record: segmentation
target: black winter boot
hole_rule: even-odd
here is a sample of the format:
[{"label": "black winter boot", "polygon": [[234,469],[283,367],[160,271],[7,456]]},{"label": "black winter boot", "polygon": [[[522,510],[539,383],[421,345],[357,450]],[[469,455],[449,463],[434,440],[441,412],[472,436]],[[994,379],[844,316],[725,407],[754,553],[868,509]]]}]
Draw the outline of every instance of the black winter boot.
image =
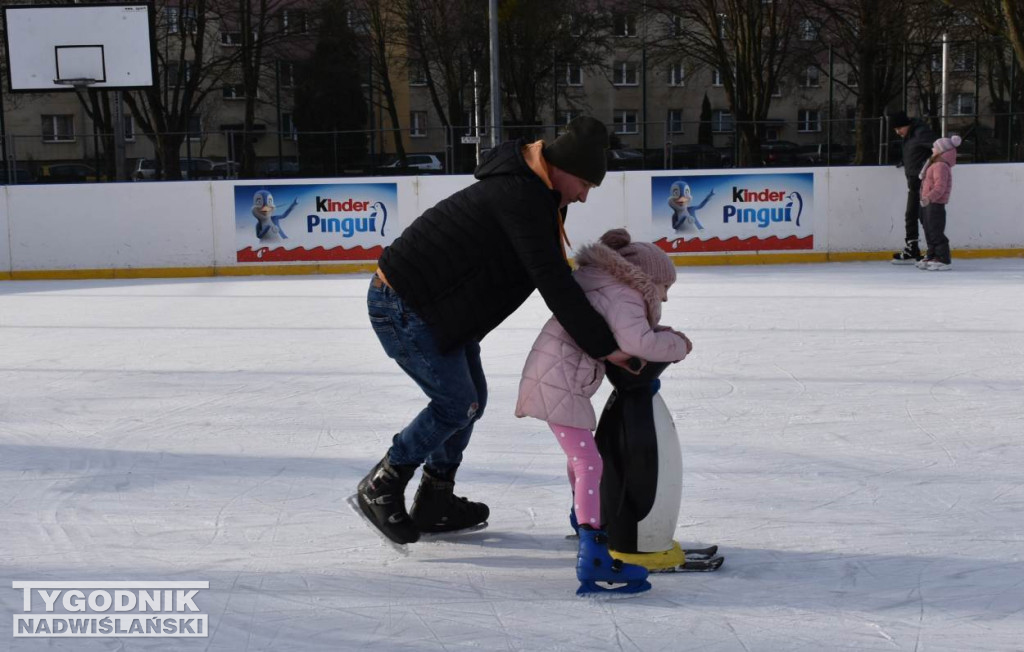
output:
[{"label": "black winter boot", "polygon": [[361,511],[374,526],[389,539],[399,544],[413,543],[419,540],[419,531],[406,511],[404,499],[405,488],[415,472],[417,465],[391,465],[386,454],[383,458],[358,485],[358,500]]},{"label": "black winter boot", "polygon": [[906,245],[902,250],[893,254],[892,259],[892,264],[910,265],[914,264],[923,258],[918,246],[918,242],[915,238],[914,240],[906,240]]},{"label": "black winter boot", "polygon": [[427,533],[449,532],[471,528],[486,522],[490,510],[486,504],[468,501],[465,497],[454,496],[454,472],[447,474],[449,478],[438,478],[424,469],[421,482],[414,498],[410,516],[420,532]]}]

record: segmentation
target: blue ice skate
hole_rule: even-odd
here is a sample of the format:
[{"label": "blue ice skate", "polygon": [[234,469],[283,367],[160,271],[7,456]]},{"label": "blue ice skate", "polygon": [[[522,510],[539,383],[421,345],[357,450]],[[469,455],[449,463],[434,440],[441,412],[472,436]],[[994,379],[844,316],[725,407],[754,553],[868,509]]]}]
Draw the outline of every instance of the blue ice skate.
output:
[{"label": "blue ice skate", "polygon": [[[583,524],[579,529],[580,538],[576,569],[580,586],[577,591],[577,595],[608,593],[639,593],[651,589],[651,584],[647,581],[648,571],[644,567],[625,563],[610,556],[607,545],[607,536],[604,530],[595,530]],[[598,582],[608,583],[608,587],[599,585]]]}]

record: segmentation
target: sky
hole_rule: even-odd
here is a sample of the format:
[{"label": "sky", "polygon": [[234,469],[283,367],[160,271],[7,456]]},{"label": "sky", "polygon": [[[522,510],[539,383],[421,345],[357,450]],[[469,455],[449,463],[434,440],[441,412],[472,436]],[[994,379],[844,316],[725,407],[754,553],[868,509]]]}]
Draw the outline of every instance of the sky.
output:
[{"label": "sky", "polygon": [[[383,544],[345,502],[400,429],[426,404],[418,389],[381,350],[365,315],[366,274],[331,276],[2,282],[0,290],[0,650],[797,650],[1024,650],[1024,446],[1019,445],[1024,426],[1024,259],[957,259],[951,272],[926,272],[881,262],[681,268],[662,321],[688,334],[696,347],[689,358],[664,372],[661,393],[675,420],[684,462],[682,503],[675,535],[684,546],[718,544],[727,561],[719,572],[651,576],[652,591],[634,596],[577,597],[564,456],[544,423],[512,414],[523,360],[549,313],[537,294],[482,343],[491,396],[457,477],[456,493],[490,505],[489,528],[476,533],[413,544],[404,555]],[[194,601],[209,618],[206,638],[26,638],[13,636],[12,615],[45,616],[38,596],[27,614],[16,581],[209,581]]]}]

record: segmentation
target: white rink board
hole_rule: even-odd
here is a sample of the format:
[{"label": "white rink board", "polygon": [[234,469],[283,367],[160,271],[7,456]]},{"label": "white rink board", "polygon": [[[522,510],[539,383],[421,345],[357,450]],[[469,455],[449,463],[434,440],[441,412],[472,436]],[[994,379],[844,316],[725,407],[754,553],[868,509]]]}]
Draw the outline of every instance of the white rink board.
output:
[{"label": "white rink board", "polygon": [[[8,258],[0,254],[0,272],[59,270],[237,266],[234,236],[234,186],[260,184],[259,180],[148,183],[5,186],[7,228],[0,233],[0,247],[10,252]],[[892,250],[902,245],[906,183],[902,170],[890,167],[853,167],[845,168],[785,168],[768,172],[814,172],[814,252],[875,252]],[[1024,249],[1024,225],[1014,193],[1006,191],[1024,182],[1024,164],[977,164],[956,167],[946,231],[954,251],[966,249]],[[672,173],[660,172],[609,172],[602,186],[592,191],[586,203],[570,206],[567,233],[575,247],[595,239],[607,229],[625,226],[638,238],[647,238],[652,231],[650,210],[651,177]],[[398,210],[394,212],[395,235],[429,207],[474,181],[470,175],[451,176],[390,177],[263,181],[269,188],[279,184],[395,182],[398,189]],[[686,171],[687,176],[717,173]]]}]

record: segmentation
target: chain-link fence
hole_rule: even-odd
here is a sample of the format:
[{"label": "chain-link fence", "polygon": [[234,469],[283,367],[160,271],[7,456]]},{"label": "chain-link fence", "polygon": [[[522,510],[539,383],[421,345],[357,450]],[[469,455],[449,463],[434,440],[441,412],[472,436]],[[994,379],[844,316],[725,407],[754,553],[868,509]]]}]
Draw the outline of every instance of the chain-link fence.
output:
[{"label": "chain-link fence", "polygon": [[[168,134],[156,139],[139,133],[125,142],[127,181],[350,177],[426,174],[470,174],[490,147],[492,133],[467,127],[441,127],[404,130],[318,132],[234,131]],[[613,122],[608,125],[612,146],[608,153],[608,170],[644,170],[863,165],[888,165],[900,160],[902,141],[889,129],[885,116],[867,120],[829,119],[818,113],[806,113],[797,121],[773,120],[757,123],[738,123],[726,114],[716,114],[712,121]],[[0,183],[89,183],[115,181],[114,139],[111,134],[53,134],[13,134],[6,137],[6,164],[0,162]],[[951,115],[945,118],[945,132],[963,137],[958,162],[1024,162],[1024,112],[1011,114]],[[553,140],[562,126],[550,125],[504,125],[500,139]],[[942,131],[942,118],[926,118],[936,133]]]}]

